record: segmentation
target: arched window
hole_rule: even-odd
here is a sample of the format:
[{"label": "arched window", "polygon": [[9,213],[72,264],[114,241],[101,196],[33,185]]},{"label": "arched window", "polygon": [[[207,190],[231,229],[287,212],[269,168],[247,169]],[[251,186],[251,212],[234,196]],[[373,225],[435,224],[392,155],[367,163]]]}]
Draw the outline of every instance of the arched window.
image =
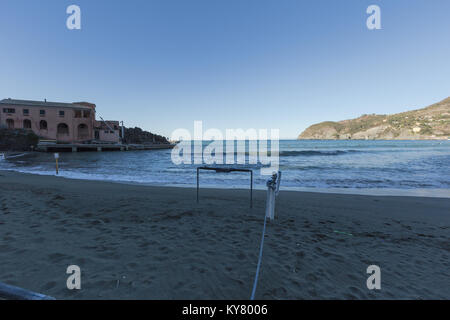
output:
[{"label": "arched window", "polygon": [[41,120],[40,123],[40,130],[47,130],[47,122],[45,120]]},{"label": "arched window", "polygon": [[32,124],[31,121],[32,120],[27,119],[23,121],[23,128],[26,129],[31,129]]},{"label": "arched window", "polygon": [[78,139],[81,140],[86,139],[86,140],[90,138],[89,133],[89,129],[87,125],[85,124],[80,124],[78,127]]},{"label": "arched window", "polygon": [[68,135],[69,133],[69,129],[68,125],[64,123],[60,123],[59,125],[58,123],[57,130],[57,134],[60,135]]},{"label": "arched window", "polygon": [[14,120],[12,119],[8,119],[6,120],[7,128],[10,129],[14,129]]}]

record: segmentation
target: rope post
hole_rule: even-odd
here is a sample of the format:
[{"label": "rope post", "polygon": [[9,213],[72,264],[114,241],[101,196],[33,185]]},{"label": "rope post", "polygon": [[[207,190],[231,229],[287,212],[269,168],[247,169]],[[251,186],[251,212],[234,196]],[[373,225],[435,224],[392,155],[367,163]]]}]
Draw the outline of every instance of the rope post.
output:
[{"label": "rope post", "polygon": [[268,191],[267,189],[266,211],[266,217],[270,218],[271,221],[274,220],[275,208],[275,197],[278,195],[280,186],[281,178],[281,173],[279,170],[277,173],[273,173],[272,177],[267,183]]},{"label": "rope post", "polygon": [[262,236],[260,245],[260,249],[255,278],[252,291],[250,300],[254,300],[255,295],[258,282],[260,269],[261,267],[263,252],[264,241],[266,230],[267,220],[269,217],[272,221],[274,217],[275,200],[275,196],[277,196],[279,192],[281,181],[281,171],[276,172],[278,173],[273,173],[271,179],[267,181],[268,192],[267,195],[267,201],[266,214],[264,219],[264,223]]}]

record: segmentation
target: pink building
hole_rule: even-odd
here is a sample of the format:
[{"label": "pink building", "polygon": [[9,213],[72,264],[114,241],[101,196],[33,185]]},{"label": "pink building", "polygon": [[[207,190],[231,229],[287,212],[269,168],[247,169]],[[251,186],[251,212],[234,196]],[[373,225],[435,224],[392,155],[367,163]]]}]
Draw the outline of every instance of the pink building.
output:
[{"label": "pink building", "polygon": [[115,142],[119,141],[121,137],[120,130],[120,126],[119,121],[115,121],[105,120],[104,122],[102,121],[95,121],[95,136],[96,140],[98,140],[108,142]]},{"label": "pink building", "polygon": [[94,140],[108,142],[114,142],[118,143],[120,140],[120,129],[118,121],[110,121],[104,122],[95,120],[95,111],[96,105],[87,102],[67,103],[5,99],[0,101],[0,126],[10,128],[16,128],[33,130],[41,139],[48,140],[54,140],[58,142],[75,143],[85,142]]}]

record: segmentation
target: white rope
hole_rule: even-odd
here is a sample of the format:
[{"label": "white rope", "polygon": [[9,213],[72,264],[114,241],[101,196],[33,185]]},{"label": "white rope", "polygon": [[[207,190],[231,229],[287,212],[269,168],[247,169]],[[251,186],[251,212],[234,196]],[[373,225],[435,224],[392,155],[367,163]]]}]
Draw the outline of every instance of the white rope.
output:
[{"label": "white rope", "polygon": [[255,278],[252,292],[250,300],[254,300],[254,298],[257,286],[259,275],[260,268],[262,260],[263,249],[265,234],[266,228],[267,216],[265,216],[264,223],[263,232],[260,247],[260,251],[258,261]]}]

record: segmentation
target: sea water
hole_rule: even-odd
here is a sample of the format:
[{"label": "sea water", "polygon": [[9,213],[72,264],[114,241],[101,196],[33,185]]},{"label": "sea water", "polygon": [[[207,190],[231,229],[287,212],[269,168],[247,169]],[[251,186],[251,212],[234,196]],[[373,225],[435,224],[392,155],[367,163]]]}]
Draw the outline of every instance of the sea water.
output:
[{"label": "sea water", "polygon": [[[371,193],[380,193],[391,194],[391,190],[421,190],[424,195],[450,196],[450,141],[311,141],[283,140],[279,142],[280,156],[280,169],[283,173],[282,189],[342,192],[367,190]],[[196,185],[196,168],[200,165],[190,164],[175,165],[171,159],[171,150],[153,150],[149,151],[60,153],[59,164],[59,175],[68,178],[112,181],[153,185],[190,187]],[[20,156],[10,157],[0,162],[0,169],[4,169],[36,174],[55,175],[55,161],[52,153],[30,153]],[[249,188],[250,180],[248,173],[218,173],[206,171],[200,174],[201,185],[205,187],[234,188]],[[254,169],[254,188],[264,189],[268,177],[260,175],[261,164],[248,164],[247,152],[247,165],[228,165]],[[210,143],[205,141],[202,146],[206,147]]]}]

